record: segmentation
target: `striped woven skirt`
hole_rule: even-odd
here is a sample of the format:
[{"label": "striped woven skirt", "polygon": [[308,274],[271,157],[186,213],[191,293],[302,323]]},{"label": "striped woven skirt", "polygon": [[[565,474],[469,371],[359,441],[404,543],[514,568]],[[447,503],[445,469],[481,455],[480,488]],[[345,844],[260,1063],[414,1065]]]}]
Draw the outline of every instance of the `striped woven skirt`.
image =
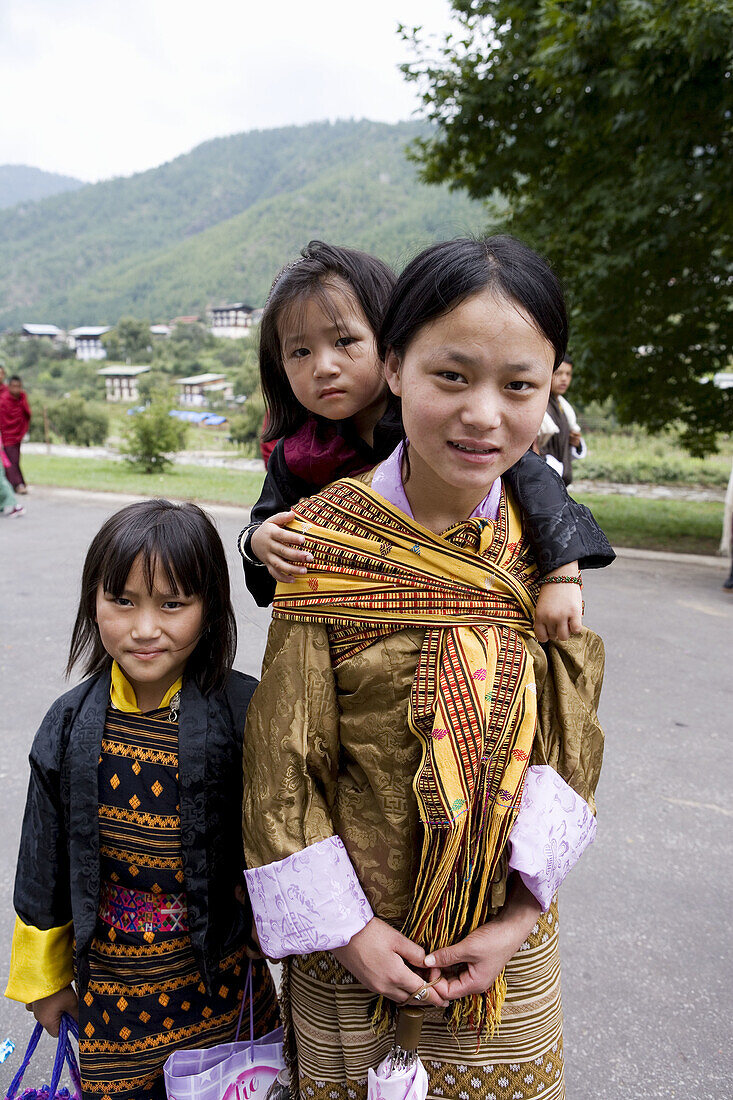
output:
[{"label": "striped woven skirt", "polygon": [[[419,1052],[429,1078],[429,1100],[523,1100],[540,1096],[545,1100],[565,1100],[557,907],[556,899],[547,914],[541,916],[528,938],[506,968],[507,994],[502,1013],[502,1022],[494,1037],[481,1042],[477,1049],[475,1032],[463,1028],[455,1038],[445,1025],[440,1010],[427,1010]],[[301,1100],[365,1100],[368,1068],[377,1066],[392,1046],[392,1034],[377,1038],[370,1027],[369,1018],[374,995],[358,983],[328,952],[292,958],[284,985],[297,1056]]]}]

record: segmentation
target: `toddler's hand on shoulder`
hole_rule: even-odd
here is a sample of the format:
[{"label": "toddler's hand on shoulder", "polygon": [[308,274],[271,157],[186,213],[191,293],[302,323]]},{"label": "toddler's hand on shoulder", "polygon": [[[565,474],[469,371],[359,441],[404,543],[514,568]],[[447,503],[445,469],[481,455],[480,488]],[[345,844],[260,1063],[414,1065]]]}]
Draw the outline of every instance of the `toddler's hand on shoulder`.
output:
[{"label": "toddler's hand on shoulder", "polygon": [[[572,583],[546,583],[541,586],[535,611],[534,628],[537,639],[541,642],[567,640],[571,635],[580,634],[582,627],[583,605],[581,585]],[[549,575],[577,575],[577,571],[566,567]]]},{"label": "toddler's hand on shoulder", "polygon": [[293,511],[276,513],[253,531],[250,544],[253,554],[266,566],[271,576],[278,582],[289,583],[307,572],[306,564],[313,562],[312,555],[302,549],[305,539],[302,534],[287,528],[287,524],[297,517]]}]

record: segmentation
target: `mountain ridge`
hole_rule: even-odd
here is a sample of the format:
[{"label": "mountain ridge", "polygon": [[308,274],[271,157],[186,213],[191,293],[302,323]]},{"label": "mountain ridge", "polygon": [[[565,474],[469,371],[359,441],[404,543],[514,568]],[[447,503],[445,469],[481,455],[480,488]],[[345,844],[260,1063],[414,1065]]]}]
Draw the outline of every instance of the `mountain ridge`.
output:
[{"label": "mountain ridge", "polygon": [[210,140],[156,169],[95,184],[18,209],[0,211],[0,327],[19,325],[31,316],[59,324],[113,323],[126,313],[158,320],[182,313],[200,312],[210,300],[232,298],[262,304],[275,271],[314,236],[379,253],[393,263],[439,237],[480,230],[486,217],[483,207],[462,195],[420,183],[404,148],[426,128],[420,123],[385,124],[361,120],[261,130]]},{"label": "mountain ridge", "polygon": [[84,181],[68,176],[43,170],[33,166],[13,164],[0,165],[0,210],[23,204],[40,201],[56,194],[80,189],[86,185]]}]

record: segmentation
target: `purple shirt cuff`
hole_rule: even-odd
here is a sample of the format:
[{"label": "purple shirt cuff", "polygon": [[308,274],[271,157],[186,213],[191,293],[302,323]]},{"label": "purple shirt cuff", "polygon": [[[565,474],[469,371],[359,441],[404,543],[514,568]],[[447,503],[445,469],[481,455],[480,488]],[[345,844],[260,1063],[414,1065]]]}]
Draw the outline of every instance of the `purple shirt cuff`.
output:
[{"label": "purple shirt cuff", "polygon": [[341,839],[337,836],[332,836],[284,859],[259,868],[244,871],[261,948],[265,955],[275,958],[333,949],[343,946],[372,919],[374,915]]},{"label": "purple shirt cuff", "polygon": [[562,778],[553,768],[547,765],[528,767],[521,806],[508,840],[510,869],[518,872],[524,883],[542,907],[543,911],[547,911],[554,895],[566,876],[595,837],[596,821],[588,805]]}]

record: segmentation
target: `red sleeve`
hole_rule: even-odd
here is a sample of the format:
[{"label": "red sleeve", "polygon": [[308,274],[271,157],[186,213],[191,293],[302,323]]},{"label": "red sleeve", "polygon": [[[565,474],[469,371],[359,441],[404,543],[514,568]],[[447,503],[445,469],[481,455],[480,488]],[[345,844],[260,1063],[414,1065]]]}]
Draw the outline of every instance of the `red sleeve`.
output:
[{"label": "red sleeve", "polygon": [[23,411],[28,423],[30,423],[31,419],[31,412],[26,393],[24,391],[22,394],[22,399]]}]

